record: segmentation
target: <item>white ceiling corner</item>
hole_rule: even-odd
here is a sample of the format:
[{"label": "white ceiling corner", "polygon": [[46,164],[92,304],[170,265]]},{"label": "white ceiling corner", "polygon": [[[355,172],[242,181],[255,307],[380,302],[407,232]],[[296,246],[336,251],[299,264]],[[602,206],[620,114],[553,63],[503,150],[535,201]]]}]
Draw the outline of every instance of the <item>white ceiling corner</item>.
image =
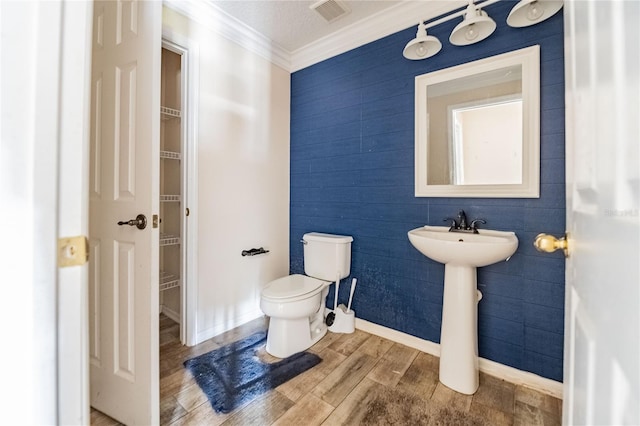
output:
[{"label": "white ceiling corner", "polygon": [[312,1],[254,0],[217,1],[187,0],[164,0],[165,5],[292,73],[301,69],[415,25],[421,20],[427,20],[466,5],[465,0],[422,0],[382,1],[342,0],[353,10],[350,14],[331,23],[318,24],[315,20],[323,20],[314,11],[308,8]]},{"label": "white ceiling corner", "polygon": [[268,38],[243,22],[221,10],[212,1],[192,0],[163,0],[163,4],[188,18],[213,31],[225,38],[266,59],[288,71],[291,69],[290,53]]}]

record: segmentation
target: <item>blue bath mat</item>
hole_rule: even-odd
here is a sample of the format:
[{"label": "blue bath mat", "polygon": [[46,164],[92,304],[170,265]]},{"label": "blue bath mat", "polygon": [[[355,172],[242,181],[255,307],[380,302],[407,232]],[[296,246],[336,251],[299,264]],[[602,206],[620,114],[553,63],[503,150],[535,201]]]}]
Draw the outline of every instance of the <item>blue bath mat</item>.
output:
[{"label": "blue bath mat", "polygon": [[184,362],[184,366],[194,375],[196,381],[208,398],[215,412],[227,413],[246,402],[276,387],[321,362],[321,358],[314,354],[306,352],[301,352],[271,364],[262,362],[258,357],[257,350],[266,343],[266,332],[258,332],[249,337]]}]

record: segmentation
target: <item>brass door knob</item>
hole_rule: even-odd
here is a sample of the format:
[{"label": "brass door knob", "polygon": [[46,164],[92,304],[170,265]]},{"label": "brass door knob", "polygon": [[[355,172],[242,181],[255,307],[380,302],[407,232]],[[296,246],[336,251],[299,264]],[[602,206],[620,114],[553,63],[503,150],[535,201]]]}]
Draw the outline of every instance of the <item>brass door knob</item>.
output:
[{"label": "brass door knob", "polygon": [[555,251],[559,249],[562,249],[566,258],[569,254],[568,245],[567,234],[560,238],[559,239],[552,235],[542,233],[537,235],[535,239],[533,244],[536,249],[541,252],[545,252],[550,253]]}]

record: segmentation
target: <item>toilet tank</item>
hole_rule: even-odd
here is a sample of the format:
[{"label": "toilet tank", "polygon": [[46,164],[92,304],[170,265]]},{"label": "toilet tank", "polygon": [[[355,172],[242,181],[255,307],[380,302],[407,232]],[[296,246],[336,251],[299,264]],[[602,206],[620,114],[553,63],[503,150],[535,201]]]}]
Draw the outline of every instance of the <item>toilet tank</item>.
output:
[{"label": "toilet tank", "polygon": [[305,275],[328,281],[336,281],[338,274],[340,279],[348,277],[350,273],[351,255],[351,244],[353,237],[349,236],[318,233],[312,232],[303,235],[304,263]]}]

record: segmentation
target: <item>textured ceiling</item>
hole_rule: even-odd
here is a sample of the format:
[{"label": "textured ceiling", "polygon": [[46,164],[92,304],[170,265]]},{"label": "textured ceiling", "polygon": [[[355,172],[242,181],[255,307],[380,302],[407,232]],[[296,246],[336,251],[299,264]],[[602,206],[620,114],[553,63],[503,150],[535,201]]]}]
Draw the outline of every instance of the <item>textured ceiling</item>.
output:
[{"label": "textured ceiling", "polygon": [[294,52],[308,44],[352,24],[361,21],[378,12],[396,5],[402,1],[382,0],[373,1],[365,0],[342,0],[352,11],[331,23],[327,23],[319,14],[308,7],[317,1],[295,0],[210,0],[217,7],[255,30],[289,52]]}]

